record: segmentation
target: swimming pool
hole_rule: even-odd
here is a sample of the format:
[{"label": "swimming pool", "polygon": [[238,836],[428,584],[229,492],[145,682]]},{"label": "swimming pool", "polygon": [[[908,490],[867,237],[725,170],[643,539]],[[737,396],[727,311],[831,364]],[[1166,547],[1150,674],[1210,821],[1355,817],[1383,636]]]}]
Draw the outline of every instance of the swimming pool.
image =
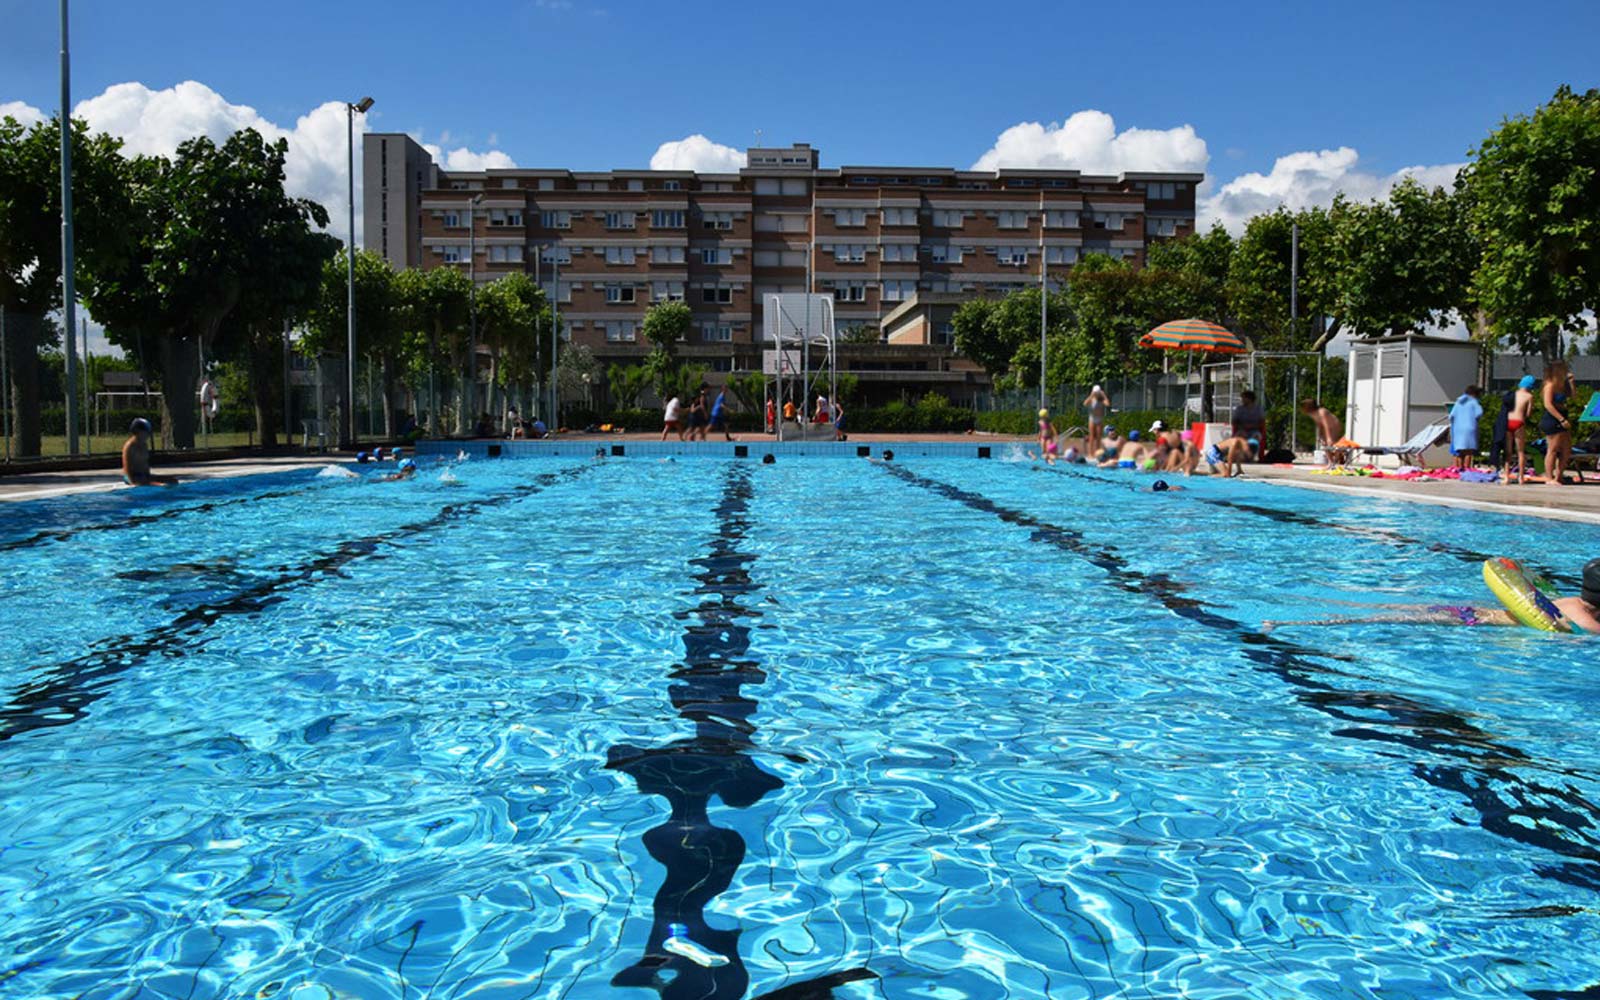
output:
[{"label": "swimming pool", "polygon": [[1346,612],[1332,601],[1486,602],[1475,561],[1515,553],[1569,578],[1600,540],[1590,527],[1199,479],[1176,495],[1142,492],[1147,479],[970,459],[752,461],[552,458],[468,462],[395,484],[306,473],[7,506],[0,521],[0,762],[0,997],[609,997],[650,989],[665,997],[1559,997],[1600,982],[1600,702],[1584,641],[1515,630],[1373,627],[1259,631],[1260,621]]}]

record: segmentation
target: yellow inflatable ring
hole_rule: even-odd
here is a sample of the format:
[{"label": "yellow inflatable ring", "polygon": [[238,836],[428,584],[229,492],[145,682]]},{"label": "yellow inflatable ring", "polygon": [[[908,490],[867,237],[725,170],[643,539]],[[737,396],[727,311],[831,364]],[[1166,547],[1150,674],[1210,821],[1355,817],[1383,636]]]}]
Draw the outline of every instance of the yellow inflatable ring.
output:
[{"label": "yellow inflatable ring", "polygon": [[1552,589],[1549,583],[1536,574],[1531,573],[1515,560],[1504,557],[1487,559],[1483,565],[1483,577],[1490,590],[1512,616],[1523,625],[1543,631],[1564,633],[1572,631],[1571,624],[1551,600]]}]

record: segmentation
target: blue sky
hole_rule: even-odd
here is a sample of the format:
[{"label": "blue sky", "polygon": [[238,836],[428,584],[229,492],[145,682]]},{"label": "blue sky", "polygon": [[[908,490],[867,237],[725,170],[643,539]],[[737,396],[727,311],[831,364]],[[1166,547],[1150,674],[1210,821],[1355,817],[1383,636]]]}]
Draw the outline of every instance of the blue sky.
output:
[{"label": "blue sky", "polygon": [[[1515,8],[1485,3],[1185,4],[938,3],[888,4],[633,3],[622,0],[504,0],[499,4],[125,2],[78,0],[73,5],[75,101],[132,80],[157,90],[191,79],[286,126],[324,101],[374,94],[373,128],[419,132],[427,141],[504,150],[520,165],[643,166],[659,143],[694,133],[740,148],[760,129],[768,141],[808,140],[822,148],[825,163],[973,164],[1013,123],[1059,121],[1084,108],[1108,112],[1119,129],[1192,126],[1210,150],[1210,172],[1222,181],[1247,171],[1269,172],[1277,156],[1351,146],[1365,169],[1383,174],[1404,166],[1455,162],[1504,115],[1528,110],[1564,81],[1581,88],[1596,85],[1600,2],[1551,2]],[[5,0],[0,55],[0,102],[20,101],[48,111],[56,105],[56,4]]]}]

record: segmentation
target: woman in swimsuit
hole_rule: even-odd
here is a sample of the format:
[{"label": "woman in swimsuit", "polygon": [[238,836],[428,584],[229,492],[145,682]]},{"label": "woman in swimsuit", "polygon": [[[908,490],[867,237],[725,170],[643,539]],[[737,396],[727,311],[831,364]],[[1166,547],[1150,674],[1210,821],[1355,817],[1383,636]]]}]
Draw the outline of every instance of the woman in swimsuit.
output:
[{"label": "woman in swimsuit", "polygon": [[[1507,417],[1507,435],[1514,444],[1517,467],[1517,476],[1516,481],[1519,485],[1524,483],[1527,470],[1525,425],[1530,418],[1534,398],[1533,389],[1538,382],[1532,375],[1524,375],[1518,385],[1513,406]],[[1510,468],[1510,453],[1512,449],[1508,447],[1506,481],[1508,485],[1511,481]]]},{"label": "woman in swimsuit", "polygon": [[1059,448],[1057,431],[1049,417],[1049,411],[1045,409],[1040,409],[1038,415],[1039,444],[1042,456],[1049,465],[1054,465]]},{"label": "woman in swimsuit", "polygon": [[1572,425],[1565,412],[1565,402],[1575,391],[1575,382],[1565,361],[1554,361],[1547,367],[1542,394],[1544,412],[1540,421],[1540,429],[1545,435],[1547,448],[1546,461],[1546,483],[1552,485],[1564,485],[1563,476],[1571,455],[1572,441]]}]

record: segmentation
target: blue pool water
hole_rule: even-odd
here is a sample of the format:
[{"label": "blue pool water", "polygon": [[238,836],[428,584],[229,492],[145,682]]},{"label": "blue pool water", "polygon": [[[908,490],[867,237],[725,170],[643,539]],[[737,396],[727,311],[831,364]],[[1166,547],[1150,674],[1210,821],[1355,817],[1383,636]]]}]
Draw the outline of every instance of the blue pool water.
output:
[{"label": "blue pool water", "polygon": [[1566,997],[1600,983],[1600,688],[1585,641],[1518,630],[1378,626],[1260,630],[1261,622],[1353,612],[1340,603],[1487,603],[1476,561],[1512,553],[1567,579],[1600,545],[1594,527],[1197,479],[1182,494],[1148,494],[1144,479],[966,458],[897,461],[471,461],[400,484],[301,473],[0,508],[0,997],[540,997],[1178,997]]}]

